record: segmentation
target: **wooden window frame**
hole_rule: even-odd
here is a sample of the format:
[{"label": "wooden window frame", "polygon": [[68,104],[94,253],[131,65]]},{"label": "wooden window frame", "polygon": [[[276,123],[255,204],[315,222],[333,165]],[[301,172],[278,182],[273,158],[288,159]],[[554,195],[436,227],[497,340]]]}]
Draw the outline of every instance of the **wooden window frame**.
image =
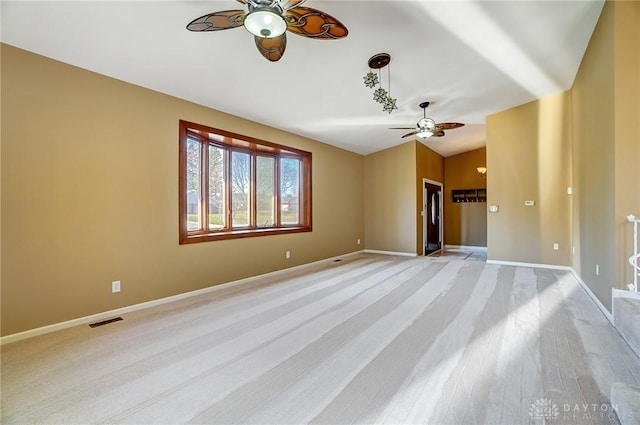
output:
[{"label": "wooden window frame", "polygon": [[[180,119],[179,127],[179,243],[184,244],[251,237],[308,232],[312,231],[311,153],[298,149],[186,121]],[[208,148],[211,144],[224,149],[225,199],[225,228],[221,230],[209,230],[208,197],[209,173],[208,160]],[[249,161],[250,174],[249,185],[249,226],[233,228],[231,213],[231,152],[241,152],[250,154]],[[301,161],[299,196],[300,210],[299,223],[295,225],[285,225],[281,224],[280,162],[281,158],[295,158]],[[258,227],[256,222],[257,218],[257,208],[256,173],[257,156],[274,157],[274,191],[275,195],[274,210],[274,225],[269,227]],[[187,139],[194,139],[200,142],[201,167],[200,176],[201,181],[200,202],[200,229],[188,231],[187,166]]]}]

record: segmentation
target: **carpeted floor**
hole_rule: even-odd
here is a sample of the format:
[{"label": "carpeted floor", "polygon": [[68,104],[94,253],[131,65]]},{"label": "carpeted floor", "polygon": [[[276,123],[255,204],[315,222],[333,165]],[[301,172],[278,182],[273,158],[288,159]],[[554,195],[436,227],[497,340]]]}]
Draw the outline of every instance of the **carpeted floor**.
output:
[{"label": "carpeted floor", "polygon": [[2,423],[57,424],[120,423],[153,424],[203,423],[214,424],[523,424],[619,424],[607,397],[613,381],[640,386],[640,362],[568,272],[505,266],[448,258],[406,258],[360,254],[345,259],[239,285],[228,285],[203,295],[122,316],[124,320],[95,328],[82,326],[2,346]]}]

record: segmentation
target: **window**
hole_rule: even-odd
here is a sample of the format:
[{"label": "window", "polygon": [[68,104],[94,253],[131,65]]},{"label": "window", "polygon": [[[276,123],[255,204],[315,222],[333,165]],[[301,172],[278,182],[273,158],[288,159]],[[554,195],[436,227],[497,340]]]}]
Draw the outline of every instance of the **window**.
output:
[{"label": "window", "polygon": [[311,231],[311,153],[240,135],[180,120],[179,175],[179,230],[180,244],[235,238]]}]

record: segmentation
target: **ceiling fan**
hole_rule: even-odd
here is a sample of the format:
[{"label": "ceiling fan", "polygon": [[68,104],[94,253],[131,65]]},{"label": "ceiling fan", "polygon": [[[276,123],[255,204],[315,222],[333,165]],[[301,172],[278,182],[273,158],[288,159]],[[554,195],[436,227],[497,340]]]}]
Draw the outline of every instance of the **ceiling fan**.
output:
[{"label": "ceiling fan", "polygon": [[422,103],[418,106],[423,109],[423,118],[418,121],[415,127],[395,127],[389,129],[402,129],[406,130],[409,129],[415,130],[402,136],[402,138],[415,135],[420,138],[441,137],[445,135],[444,129],[445,130],[455,129],[464,126],[464,124],[455,122],[437,123],[432,119],[426,117],[426,109],[429,105],[431,103],[427,101]]},{"label": "ceiling fan", "polygon": [[200,17],[190,22],[186,28],[191,31],[199,32],[223,30],[242,26],[255,36],[255,43],[260,53],[267,59],[273,62],[277,61],[283,56],[286,46],[286,30],[298,35],[315,39],[338,39],[346,37],[348,33],[347,28],[335,18],[324,12],[311,8],[300,6],[307,0],[236,0],[247,6],[249,12],[242,10],[228,10],[211,13]]}]

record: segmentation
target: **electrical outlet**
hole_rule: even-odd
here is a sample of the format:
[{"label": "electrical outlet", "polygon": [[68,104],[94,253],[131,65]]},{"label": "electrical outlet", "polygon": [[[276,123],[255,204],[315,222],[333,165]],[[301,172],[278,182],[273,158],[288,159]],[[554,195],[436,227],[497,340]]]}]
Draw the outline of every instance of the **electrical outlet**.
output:
[{"label": "electrical outlet", "polygon": [[357,239],[357,245],[360,245],[361,244],[361,240],[359,239]]},{"label": "electrical outlet", "polygon": [[112,293],[117,293],[121,291],[121,283],[118,279],[118,281],[112,281]]},{"label": "electrical outlet", "polygon": [[595,268],[595,272],[596,276],[599,276],[599,264],[596,264]]},{"label": "electrical outlet", "polygon": [[553,246],[553,250],[558,251],[559,249],[559,245],[558,243],[554,243]]},{"label": "electrical outlet", "polygon": [[291,253],[290,251],[286,251],[285,254],[285,258],[288,259],[291,257]]}]

